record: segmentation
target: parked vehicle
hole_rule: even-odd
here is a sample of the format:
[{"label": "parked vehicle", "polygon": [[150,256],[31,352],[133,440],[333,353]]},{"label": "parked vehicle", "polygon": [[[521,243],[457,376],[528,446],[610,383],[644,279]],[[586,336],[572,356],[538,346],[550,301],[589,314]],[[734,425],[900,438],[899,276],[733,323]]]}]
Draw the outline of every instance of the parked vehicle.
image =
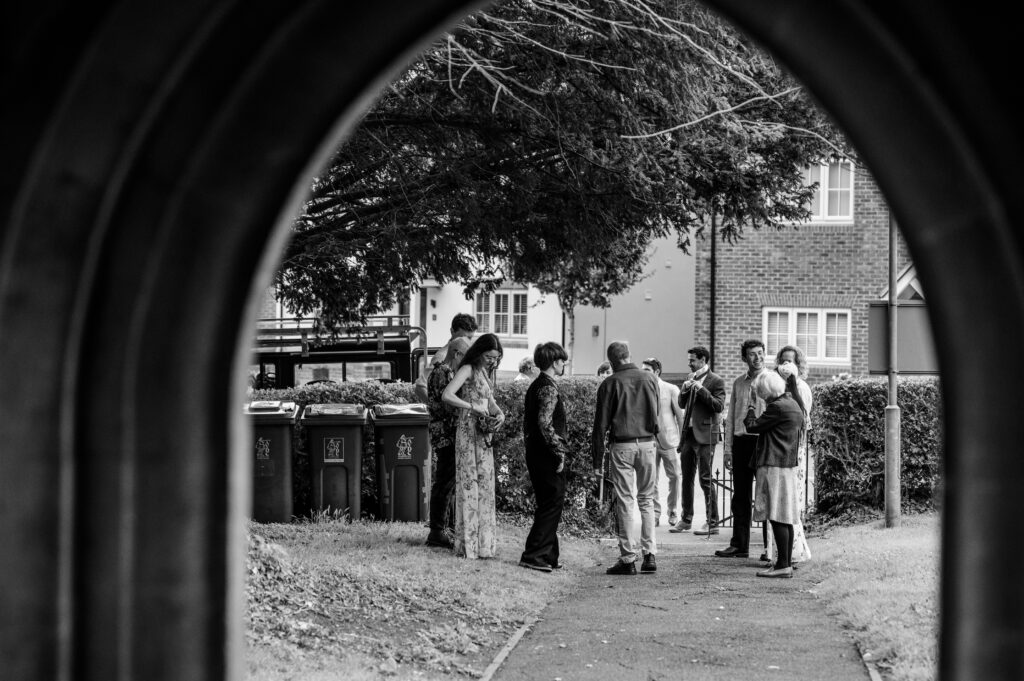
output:
[{"label": "parked vehicle", "polygon": [[255,363],[250,370],[250,384],[256,388],[284,388],[323,382],[366,381],[395,382],[415,382],[425,364],[425,358],[433,350],[427,347],[425,330],[409,324],[408,316],[382,316],[368,318],[366,326],[354,331],[331,335],[323,331],[316,318],[274,318],[258,320],[253,352]]}]

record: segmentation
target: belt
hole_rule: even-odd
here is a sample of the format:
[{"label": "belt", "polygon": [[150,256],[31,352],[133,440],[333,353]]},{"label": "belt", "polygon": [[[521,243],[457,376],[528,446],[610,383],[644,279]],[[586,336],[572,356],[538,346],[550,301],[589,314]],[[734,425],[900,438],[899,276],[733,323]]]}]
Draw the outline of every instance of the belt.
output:
[{"label": "belt", "polygon": [[646,437],[626,438],[612,438],[612,443],[643,443],[650,442],[654,440],[654,436],[644,436]]}]

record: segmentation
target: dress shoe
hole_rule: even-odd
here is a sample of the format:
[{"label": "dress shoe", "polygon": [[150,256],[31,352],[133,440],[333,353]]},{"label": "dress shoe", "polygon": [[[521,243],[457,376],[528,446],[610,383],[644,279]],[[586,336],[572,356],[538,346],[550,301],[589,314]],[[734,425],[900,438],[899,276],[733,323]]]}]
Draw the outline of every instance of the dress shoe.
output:
[{"label": "dress shoe", "polygon": [[678,520],[678,516],[674,514],[671,514],[669,518],[669,525],[674,526],[677,524]]},{"label": "dress shoe", "polygon": [[443,534],[431,532],[425,542],[425,545],[433,547],[437,547],[451,549],[454,547],[453,541]]},{"label": "dress shoe", "polygon": [[521,560],[518,565],[522,567],[544,572],[552,572],[553,567],[547,563],[542,561],[533,561]]},{"label": "dress shoe", "polygon": [[635,562],[636,561],[627,563],[619,561],[616,564],[606,570],[606,574],[613,575],[636,575],[637,573]]},{"label": "dress shoe", "polygon": [[719,534],[719,529],[715,526],[711,526],[710,528],[706,522],[702,527],[702,528],[693,532],[696,535],[715,535]]},{"label": "dress shoe", "polygon": [[793,578],[793,571],[792,567],[778,569],[772,568],[762,571],[756,573],[758,577],[775,578]]},{"label": "dress shoe", "polygon": [[559,570],[563,568],[563,564],[560,562],[555,561],[557,562],[551,563],[551,568],[555,570]]},{"label": "dress shoe", "polygon": [[644,557],[640,571],[642,573],[647,573],[647,574],[656,572],[657,568],[655,554],[651,553],[647,553]]},{"label": "dress shoe", "polygon": [[747,558],[749,554],[745,551],[742,551],[736,547],[730,546],[725,549],[715,551],[714,555],[718,557],[726,557]]},{"label": "dress shoe", "polygon": [[679,522],[668,531],[671,533],[681,533],[689,531],[691,527],[690,523],[683,522]]}]

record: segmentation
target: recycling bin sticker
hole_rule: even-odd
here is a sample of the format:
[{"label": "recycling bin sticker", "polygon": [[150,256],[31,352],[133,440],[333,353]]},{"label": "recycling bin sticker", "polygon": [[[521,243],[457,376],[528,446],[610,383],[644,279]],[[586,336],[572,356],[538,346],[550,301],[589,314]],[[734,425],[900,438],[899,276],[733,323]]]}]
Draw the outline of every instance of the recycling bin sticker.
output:
[{"label": "recycling bin sticker", "polygon": [[345,459],[344,438],[325,437],[323,442],[324,462],[344,463]]},{"label": "recycling bin sticker", "polygon": [[412,460],[413,444],[413,438],[404,434],[403,434],[398,438],[397,445],[397,459],[402,460]]}]

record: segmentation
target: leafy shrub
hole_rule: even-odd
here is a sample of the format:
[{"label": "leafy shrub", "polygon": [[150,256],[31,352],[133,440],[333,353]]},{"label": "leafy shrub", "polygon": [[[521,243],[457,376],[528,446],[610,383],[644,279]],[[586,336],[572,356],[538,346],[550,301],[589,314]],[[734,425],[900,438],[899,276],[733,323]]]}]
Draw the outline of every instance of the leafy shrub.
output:
[{"label": "leafy shrub", "polygon": [[[838,516],[858,506],[884,510],[885,431],[884,422],[888,396],[887,378],[849,379],[815,385],[810,441],[815,457],[817,512],[826,516]],[[901,501],[907,508],[935,508],[942,450],[941,394],[938,378],[902,378],[898,382],[897,403],[900,408]]]}]

